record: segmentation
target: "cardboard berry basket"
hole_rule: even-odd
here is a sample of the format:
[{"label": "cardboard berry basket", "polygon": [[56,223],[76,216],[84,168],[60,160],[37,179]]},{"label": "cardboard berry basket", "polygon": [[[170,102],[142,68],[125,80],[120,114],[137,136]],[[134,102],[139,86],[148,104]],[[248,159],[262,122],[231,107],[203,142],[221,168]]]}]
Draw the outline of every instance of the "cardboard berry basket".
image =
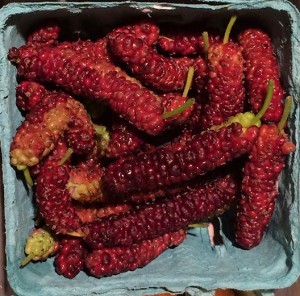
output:
[{"label": "cardboard berry basket", "polygon": [[[5,200],[6,262],[7,277],[16,295],[22,296],[97,295],[134,295],[151,294],[166,291],[181,293],[187,291],[192,295],[212,295],[211,289],[226,287],[243,290],[280,288],[290,286],[300,274],[299,241],[300,220],[299,215],[299,134],[300,127],[299,112],[300,82],[300,31],[299,11],[288,1],[192,1],[184,4],[179,1],[175,3],[154,2],[84,2],[54,3],[50,2],[9,4],[0,9],[0,128],[3,169],[4,196]],[[258,26],[270,35],[279,61],[281,81],[286,93],[295,99],[288,121],[290,137],[297,147],[296,151],[287,158],[286,166],[280,177],[279,187],[280,191],[273,217],[261,244],[251,250],[244,250],[233,245],[228,230],[231,226],[221,218],[221,234],[225,244],[211,248],[207,230],[201,228],[192,230],[185,241],[175,249],[169,249],[145,267],[132,271],[109,277],[98,279],[88,276],[83,272],[70,280],[56,274],[53,265],[53,258],[41,263],[29,263],[25,268],[20,268],[20,263],[24,257],[24,245],[27,237],[33,227],[36,210],[32,201],[32,189],[25,186],[22,176],[11,167],[9,157],[9,150],[13,135],[23,119],[15,103],[16,67],[8,61],[7,54],[10,47],[23,45],[26,37],[35,25],[46,19],[58,19],[63,25],[63,31],[70,34],[76,31],[82,31],[93,37],[101,37],[111,29],[133,20],[149,19],[163,26],[172,24],[181,26],[192,25],[202,31],[204,25],[221,30],[226,27],[229,18],[236,13],[238,17],[234,30],[238,30],[244,27]]]}]

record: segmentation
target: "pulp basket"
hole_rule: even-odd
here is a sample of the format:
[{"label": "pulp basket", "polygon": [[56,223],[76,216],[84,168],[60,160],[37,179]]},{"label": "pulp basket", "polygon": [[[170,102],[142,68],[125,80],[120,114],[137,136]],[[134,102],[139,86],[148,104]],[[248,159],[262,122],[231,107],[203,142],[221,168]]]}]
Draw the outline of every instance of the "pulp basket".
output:
[{"label": "pulp basket", "polygon": [[[212,295],[212,289],[225,287],[243,290],[264,289],[266,290],[290,286],[299,277],[299,225],[299,139],[300,51],[300,23],[298,10],[289,1],[188,1],[184,4],[179,1],[169,2],[136,2],[132,1],[116,2],[23,3],[4,6],[0,11],[0,123],[5,211],[7,274],[9,282],[16,294],[20,296],[53,296],[68,295],[72,296],[103,295],[143,295],[169,291],[175,293],[182,293],[187,291],[192,295]],[[294,102],[288,121],[291,140],[297,145],[297,150],[288,157],[286,166],[280,177],[279,187],[280,192],[272,219],[261,244],[252,250],[244,250],[233,245],[228,230],[230,226],[224,219],[220,219],[224,245],[211,247],[207,229],[194,229],[190,231],[186,240],[176,248],[169,249],[145,267],[113,276],[98,279],[88,276],[83,271],[71,281],[55,273],[53,265],[53,258],[41,263],[31,263],[20,269],[20,263],[24,257],[24,246],[27,237],[34,226],[35,209],[32,197],[32,189],[25,185],[22,177],[11,166],[9,160],[9,149],[12,138],[23,119],[15,103],[16,67],[8,61],[7,54],[10,47],[23,45],[26,37],[33,28],[42,21],[49,19],[57,19],[61,24],[66,35],[76,31],[82,31],[93,37],[102,37],[113,28],[136,20],[149,19],[162,26],[198,26],[200,31],[207,26],[222,31],[233,14],[237,14],[238,18],[233,30],[237,32],[244,27],[260,27],[270,35],[279,61],[281,81],[287,95],[293,96]]]}]

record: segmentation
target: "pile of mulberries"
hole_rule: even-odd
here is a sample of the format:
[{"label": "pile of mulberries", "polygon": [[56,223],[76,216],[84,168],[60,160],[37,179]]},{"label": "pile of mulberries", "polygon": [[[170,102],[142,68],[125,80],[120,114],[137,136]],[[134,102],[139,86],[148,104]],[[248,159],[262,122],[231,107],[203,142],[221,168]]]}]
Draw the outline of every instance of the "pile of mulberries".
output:
[{"label": "pile of mulberries", "polygon": [[[286,97],[280,82],[279,67],[271,39],[261,30],[249,28],[229,37],[235,17],[229,22],[227,30],[223,29],[217,34],[208,30],[196,34],[183,31],[176,34],[164,30],[164,35],[160,34],[161,26],[149,21],[117,27],[95,40],[90,39],[73,41],[60,39],[62,28],[52,22],[34,30],[23,46],[9,49],[8,58],[17,68],[16,104],[24,118],[13,139],[10,152],[11,165],[24,173],[28,185],[33,186],[34,202],[39,210],[39,221],[33,233],[48,233],[35,237],[34,242],[42,248],[34,253],[29,240],[22,266],[31,261],[46,260],[48,256],[55,256],[54,267],[58,274],[71,279],[81,272],[96,277],[111,276],[145,266],[167,249],[179,246],[189,234],[186,230],[200,223],[206,224],[230,209],[234,216],[232,227],[234,246],[246,249],[254,248],[262,241],[272,215],[278,192],[278,181],[288,155],[296,149],[289,139],[286,121],[292,98]],[[50,240],[49,252],[43,252]]]}]

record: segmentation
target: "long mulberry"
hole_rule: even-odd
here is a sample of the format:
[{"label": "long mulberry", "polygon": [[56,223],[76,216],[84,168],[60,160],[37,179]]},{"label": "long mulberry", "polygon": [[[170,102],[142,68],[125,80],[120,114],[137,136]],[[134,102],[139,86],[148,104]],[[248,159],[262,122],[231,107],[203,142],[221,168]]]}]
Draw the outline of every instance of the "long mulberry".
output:
[{"label": "long mulberry", "polygon": [[132,207],[132,205],[128,203],[122,203],[118,204],[112,204],[108,205],[102,204],[91,204],[93,205],[85,204],[75,204],[74,207],[76,214],[79,218],[82,224],[89,223],[94,221],[100,218],[106,217],[112,215],[116,215],[129,211]]},{"label": "long mulberry", "polygon": [[247,29],[238,36],[238,40],[242,50],[244,61],[246,80],[246,88],[249,104],[254,112],[258,112],[262,106],[264,98],[266,94],[268,81],[272,79],[275,85],[272,100],[268,109],[262,119],[264,122],[279,122],[283,111],[283,98],[284,92],[281,85],[279,74],[279,67],[271,41],[268,35],[260,29]]},{"label": "long mulberry", "polygon": [[60,149],[46,161],[41,166],[36,182],[35,198],[39,208],[42,217],[44,218],[46,225],[56,233],[65,233],[74,231],[80,227],[80,219],[76,216],[74,208],[72,205],[68,190],[66,186],[69,179],[70,167],[70,160],[68,160],[62,165],[58,164],[67,151],[63,149],[64,146],[60,146]]},{"label": "long mulberry", "polygon": [[204,180],[196,185],[187,189],[185,192],[146,204],[134,207],[126,213],[108,217],[83,225],[81,230],[85,235],[84,240],[93,248],[98,248],[100,243],[108,247],[119,246],[128,246],[136,242],[157,237],[163,234],[167,233],[188,227],[188,225],[210,217],[227,207],[237,198],[238,187],[234,175],[228,175],[219,177],[210,181]]},{"label": "long mulberry", "polygon": [[96,143],[96,136],[95,131],[89,116],[81,103],[66,94],[58,92],[52,92],[47,95],[43,96],[42,100],[27,114],[25,120],[17,130],[11,145],[11,164],[21,169],[28,166],[35,166],[39,161],[53,150],[59,139],[66,132],[66,139],[70,147],[77,153],[87,153],[95,147]]},{"label": "long mulberry", "polygon": [[156,52],[153,47],[149,46],[139,34],[138,35],[132,30],[128,30],[128,26],[123,29],[119,28],[108,34],[108,41],[112,52],[123,61],[135,76],[143,83],[150,86],[155,89],[166,92],[171,91],[183,90],[185,83],[189,66],[193,65],[193,60],[188,58],[179,58],[165,57]]},{"label": "long mulberry", "polygon": [[87,255],[85,262],[85,266],[87,269],[89,274],[95,277],[109,276],[143,267],[160,255],[163,252],[170,247],[178,245],[183,242],[186,236],[186,230],[180,230],[175,232],[166,234],[153,239],[144,240],[138,243],[135,243],[129,246],[109,248],[105,248],[97,250],[93,250],[90,254]]},{"label": "long mulberry", "polygon": [[265,232],[266,228],[269,223],[273,213],[276,199],[278,195],[278,180],[280,173],[284,167],[285,160],[287,155],[295,150],[295,145],[290,142],[283,130],[278,131],[278,126],[274,124],[263,125],[260,128],[258,139],[249,154],[249,158],[244,167],[243,177],[241,189],[242,195],[237,207],[235,240],[242,248],[250,249],[258,245],[261,241]]},{"label": "long mulberry", "polygon": [[210,98],[203,108],[201,120],[201,128],[206,129],[214,125],[220,124],[228,119],[230,117],[244,111],[245,94],[244,81],[244,62],[240,46],[232,41],[225,37],[230,29],[231,25],[235,18],[232,18],[226,30],[223,43],[216,43],[208,46],[208,52],[207,56],[208,60],[208,74],[207,91]]},{"label": "long mulberry", "polygon": [[152,134],[159,134],[165,127],[165,123],[162,117],[163,111],[160,98],[146,88],[141,86],[139,81],[129,76],[119,68],[109,62],[103,61],[99,61],[95,62],[83,54],[68,47],[66,48],[53,47],[40,50],[36,50],[31,47],[23,56],[21,50],[12,48],[9,53],[9,58],[18,63],[18,75],[27,79],[39,81],[51,82],[74,94],[96,99],[109,104],[116,113],[120,115],[140,129]]},{"label": "long mulberry", "polygon": [[120,193],[125,193],[142,190],[140,191],[154,190],[161,186],[167,186],[191,179],[197,176],[202,175],[244,154],[250,150],[256,139],[259,130],[255,126],[249,127],[245,133],[240,123],[234,123],[226,127],[222,127],[218,131],[210,130],[200,134],[195,135],[191,141],[187,142],[185,148],[179,151],[173,151],[163,146],[149,152],[145,152],[122,159],[116,161],[109,165],[104,176],[105,185],[113,192]]},{"label": "long mulberry", "polygon": [[[184,33],[178,33],[171,35],[160,35],[158,39],[157,44],[160,50],[164,51],[166,53],[173,55],[180,55],[184,56],[195,55],[195,54],[200,55],[205,55],[205,47],[203,38],[202,34],[196,33],[198,34]],[[209,42],[211,45],[215,43],[219,43],[219,36],[209,35]]]}]

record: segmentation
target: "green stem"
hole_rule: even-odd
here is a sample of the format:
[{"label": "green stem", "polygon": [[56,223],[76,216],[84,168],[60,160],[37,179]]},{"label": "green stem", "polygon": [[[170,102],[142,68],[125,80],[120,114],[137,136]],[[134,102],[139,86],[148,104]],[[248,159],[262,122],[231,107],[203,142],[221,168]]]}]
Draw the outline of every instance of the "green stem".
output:
[{"label": "green stem", "polygon": [[230,34],[233,26],[237,18],[237,15],[233,15],[235,16],[232,16],[227,26],[224,36],[223,40],[223,44],[224,44],[228,43]]},{"label": "green stem", "polygon": [[101,125],[93,124],[95,131],[97,135],[101,136],[105,133],[107,132],[106,127]]},{"label": "green stem", "polygon": [[191,87],[194,74],[194,67],[189,67],[187,77],[186,83],[184,89],[182,96],[183,97],[187,97],[189,91]]},{"label": "green stem", "polygon": [[207,228],[208,226],[208,224],[206,223],[197,223],[193,224],[189,224],[188,227],[193,228]]},{"label": "green stem", "polygon": [[163,38],[169,40],[170,41],[174,41],[174,39],[163,35],[159,35],[159,38]]},{"label": "green stem", "polygon": [[207,58],[209,47],[209,43],[208,32],[204,31],[202,34],[204,45],[204,49],[206,57]]},{"label": "green stem", "polygon": [[27,166],[23,171],[24,175],[26,181],[29,186],[33,186],[33,181],[31,177],[30,172]]},{"label": "green stem", "polygon": [[252,125],[255,125],[262,117],[268,108],[270,104],[273,95],[274,85],[274,80],[272,79],[271,78],[268,82],[266,97],[263,105],[261,109],[256,115],[251,122]]},{"label": "green stem", "polygon": [[187,101],[177,108],[173,110],[166,112],[165,111],[162,115],[162,118],[165,119],[176,116],[177,115],[181,113],[187,109],[194,104],[195,100],[194,98],[190,98],[192,99],[188,99]]},{"label": "green stem", "polygon": [[69,231],[71,232],[67,232],[66,234],[73,237],[84,237],[84,233],[79,231]]},{"label": "green stem", "polygon": [[21,263],[20,266],[21,267],[25,266],[27,264],[34,258],[34,254],[30,254],[24,258]]},{"label": "green stem", "polygon": [[73,149],[72,148],[68,148],[65,154],[62,159],[58,162],[58,166],[62,166],[71,156],[73,152]]},{"label": "green stem", "polygon": [[283,115],[279,123],[278,124],[278,131],[280,134],[283,130],[287,120],[289,114],[291,109],[292,103],[292,97],[290,96],[288,96],[285,101],[284,112],[283,110]]}]

